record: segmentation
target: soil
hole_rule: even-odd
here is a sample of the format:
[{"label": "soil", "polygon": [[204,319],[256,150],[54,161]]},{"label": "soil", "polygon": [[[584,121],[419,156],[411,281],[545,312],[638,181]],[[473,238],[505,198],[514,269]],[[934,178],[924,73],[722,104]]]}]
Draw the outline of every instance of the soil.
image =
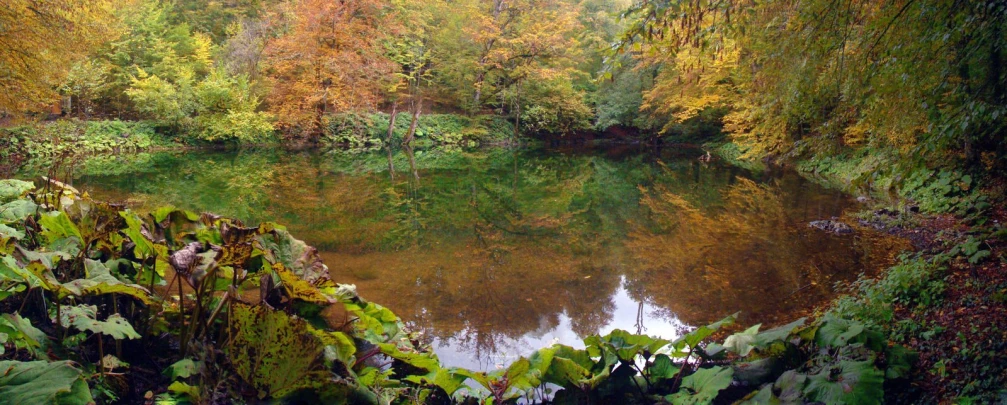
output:
[{"label": "soil", "polygon": [[[963,399],[972,399],[976,403],[1007,403],[1007,322],[1007,264],[1005,258],[1007,243],[1002,238],[983,240],[980,249],[990,249],[990,256],[976,264],[971,264],[964,256],[952,259],[945,274],[945,288],[942,299],[928,306],[896,305],[893,326],[901,322],[918,327],[919,333],[912,333],[904,344],[919,354],[919,360],[909,381],[903,386],[886,389],[886,402],[914,404],[925,403],[963,403]],[[908,239],[921,252],[935,254],[943,252],[973,235],[980,235],[962,219],[951,215],[931,216],[914,215],[915,226],[894,226],[886,228],[889,233]],[[992,209],[987,226],[1004,223],[1007,218],[1007,208],[997,207]],[[866,225],[878,225],[878,222],[866,221]],[[875,216],[889,214],[875,212]]]}]

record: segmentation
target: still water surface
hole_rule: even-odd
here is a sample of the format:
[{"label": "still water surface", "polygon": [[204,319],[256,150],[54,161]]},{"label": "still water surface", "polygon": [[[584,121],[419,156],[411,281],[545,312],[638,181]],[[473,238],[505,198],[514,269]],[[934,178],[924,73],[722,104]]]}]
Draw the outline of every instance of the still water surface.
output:
[{"label": "still water surface", "polygon": [[422,331],[445,364],[485,370],[508,364],[516,357],[557,342],[582,348],[581,337],[621,329],[672,338],[690,328],[741,310],[743,324],[788,322],[834,296],[835,283],[890,263],[895,243],[875,235],[833,236],[809,228],[807,222],[839,215],[854,202],[841,192],[820,187],[791,173],[751,173],[725,164],[698,162],[698,150],[636,150],[625,147],[565,149],[509,149],[350,152],[239,151],[142,154],[91,161],[78,170],[72,183],[97,199],[124,202],[139,210],[165,205],[235,217],[250,225],[269,220],[285,224],[295,236],[318,247],[336,282],[355,284],[363,297],[389,307],[417,330]]}]

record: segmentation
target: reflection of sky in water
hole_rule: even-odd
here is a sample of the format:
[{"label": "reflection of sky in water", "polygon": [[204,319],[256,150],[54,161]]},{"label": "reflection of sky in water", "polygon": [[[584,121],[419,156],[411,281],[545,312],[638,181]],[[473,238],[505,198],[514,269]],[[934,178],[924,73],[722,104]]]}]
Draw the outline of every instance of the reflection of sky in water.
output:
[{"label": "reflection of sky in water", "polygon": [[[448,367],[462,367],[474,370],[490,371],[504,367],[520,357],[527,357],[535,351],[558,343],[581,349],[585,347],[583,343],[584,336],[580,336],[573,330],[569,316],[564,312],[560,316],[558,325],[551,328],[543,324],[537,329],[527,333],[519,338],[509,340],[497,347],[498,353],[479,354],[459,344],[450,338],[446,340],[434,339],[432,346],[442,363]],[[630,297],[624,282],[610,299],[614,305],[611,315],[611,321],[596,332],[603,335],[617,329],[621,329],[635,333],[640,331],[644,334],[670,340],[677,339],[683,330],[689,327],[676,319],[667,320],[653,312],[644,304],[643,330],[638,330],[638,320],[639,302]],[[464,334],[472,332],[465,329]]]}]

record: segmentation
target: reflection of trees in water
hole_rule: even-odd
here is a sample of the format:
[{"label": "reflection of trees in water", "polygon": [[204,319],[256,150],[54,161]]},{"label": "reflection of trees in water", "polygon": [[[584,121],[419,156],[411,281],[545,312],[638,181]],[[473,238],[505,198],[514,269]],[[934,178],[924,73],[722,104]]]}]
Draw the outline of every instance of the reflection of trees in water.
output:
[{"label": "reflection of trees in water", "polygon": [[628,279],[629,291],[637,293],[636,299],[647,300],[667,309],[687,323],[702,324],[739,310],[760,321],[771,323],[798,310],[810,308],[828,294],[835,280],[831,276],[853,277],[861,267],[858,256],[850,254],[852,238],[841,238],[809,231],[803,218],[793,219],[793,210],[784,205],[786,190],[757,184],[750,180],[739,178],[722,193],[722,202],[718,209],[700,208],[689,200],[689,190],[673,190],[674,185],[658,184],[647,190],[640,203],[649,211],[646,220],[636,221],[627,245],[634,258],[635,266]]},{"label": "reflection of trees in water", "polygon": [[152,201],[242,218],[251,223],[265,219],[286,224],[293,234],[320,248],[337,281],[357,284],[363,296],[387,306],[434,337],[450,338],[478,353],[496,353],[515,338],[559,325],[562,313],[569,315],[575,333],[590,335],[612,321],[613,297],[624,274],[632,298],[647,302],[646,314],[698,324],[740,310],[764,314],[811,306],[791,299],[781,306],[766,297],[783,298],[814,281],[797,296],[806,297],[824,293],[838,269],[857,269],[871,257],[851,255],[853,239],[824,238],[807,230],[802,221],[834,215],[841,205],[789,178],[766,180],[780,183],[770,188],[736,176],[736,170],[711,170],[688,158],[654,166],[641,155],[614,161],[593,155],[536,154],[524,151],[490,150],[474,152],[401,151],[370,154],[335,152],[323,155],[291,153],[184,154],[159,163],[165,169],[132,176],[97,178],[103,186],[146,194]]},{"label": "reflection of trees in water", "polygon": [[584,273],[588,275],[578,279],[568,280],[564,289],[560,293],[566,295],[563,309],[571,319],[572,330],[580,336],[586,336],[597,333],[600,329],[612,321],[612,313],[615,307],[612,297],[620,286],[621,280],[621,272],[615,271],[611,268],[591,266]]},{"label": "reflection of trees in water", "polygon": [[432,336],[444,339],[452,338],[476,353],[499,353],[502,344],[530,333],[549,331],[559,326],[561,314],[565,312],[571,319],[572,327],[577,333],[588,334],[597,332],[600,327],[609,322],[613,305],[611,298],[619,284],[619,274],[602,272],[588,265],[585,259],[558,256],[549,249],[537,249],[528,247],[503,254],[489,246],[463,255],[455,254],[454,263],[441,265],[435,271],[425,272],[421,269],[410,302],[422,302],[427,313],[421,315]]}]

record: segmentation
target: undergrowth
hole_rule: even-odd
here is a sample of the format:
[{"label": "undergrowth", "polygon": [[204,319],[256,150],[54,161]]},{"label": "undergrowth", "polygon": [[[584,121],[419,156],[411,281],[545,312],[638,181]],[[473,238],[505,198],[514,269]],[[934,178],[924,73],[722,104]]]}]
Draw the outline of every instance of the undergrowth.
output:
[{"label": "undergrowth", "polygon": [[[500,116],[478,115],[470,117],[456,114],[424,114],[419,117],[413,145],[421,146],[428,145],[443,145],[474,146],[505,143],[513,140],[514,134],[513,124]],[[364,114],[360,113],[344,113],[328,117],[322,139],[322,143],[359,148],[378,147],[387,144],[390,115],[385,113]],[[395,145],[401,144],[408,130],[412,117],[406,113],[398,113],[391,141]]]}]

